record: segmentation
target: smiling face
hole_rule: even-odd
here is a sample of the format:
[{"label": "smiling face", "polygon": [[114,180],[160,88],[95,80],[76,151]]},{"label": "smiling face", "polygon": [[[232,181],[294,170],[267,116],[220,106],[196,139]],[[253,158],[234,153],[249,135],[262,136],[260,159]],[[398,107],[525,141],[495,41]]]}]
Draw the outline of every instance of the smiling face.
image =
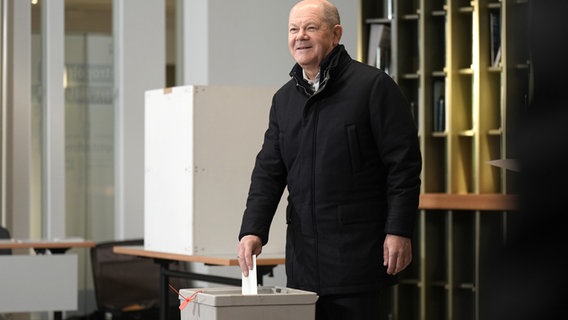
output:
[{"label": "smiling face", "polygon": [[290,51],[294,59],[305,71],[308,75],[310,79],[314,79],[319,70],[320,63],[332,50],[338,44],[342,34],[342,28],[337,19],[325,16],[325,6],[332,6],[324,0],[304,0],[295,5],[290,12],[289,19],[288,43]]}]

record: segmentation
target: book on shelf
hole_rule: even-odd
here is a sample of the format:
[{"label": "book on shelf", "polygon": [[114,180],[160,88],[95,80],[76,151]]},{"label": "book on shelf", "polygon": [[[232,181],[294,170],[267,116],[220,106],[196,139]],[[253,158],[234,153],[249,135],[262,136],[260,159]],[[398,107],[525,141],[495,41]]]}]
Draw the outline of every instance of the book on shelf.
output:
[{"label": "book on shelf", "polygon": [[498,67],[500,65],[501,59],[501,47],[499,47],[497,52],[492,62],[492,66],[494,67]]},{"label": "book on shelf", "polygon": [[416,128],[419,129],[419,121],[418,106],[416,102],[412,101],[410,103],[411,112]]},{"label": "book on shelf", "polygon": [[445,100],[443,96],[442,96],[436,100],[434,104],[433,121],[433,131],[436,132],[444,132],[445,130]]},{"label": "book on shelf", "polygon": [[445,102],[445,81],[441,80],[435,80],[432,85],[433,109],[432,116],[433,124],[432,128],[433,132],[444,132],[446,128],[445,127],[445,111],[446,107]]},{"label": "book on shelf", "polygon": [[492,10],[489,10],[490,35],[490,62],[492,67],[496,67],[499,66],[501,58],[501,13],[500,9],[496,9]]},{"label": "book on shelf", "polygon": [[383,24],[371,24],[370,27],[369,39],[368,56],[367,63],[380,69],[388,73],[389,72],[391,59],[390,54],[391,47],[390,40],[391,40],[390,35],[390,26]]},{"label": "book on shelf", "polygon": [[383,13],[384,17],[388,19],[392,19],[393,9],[393,0],[384,0],[383,5]]}]

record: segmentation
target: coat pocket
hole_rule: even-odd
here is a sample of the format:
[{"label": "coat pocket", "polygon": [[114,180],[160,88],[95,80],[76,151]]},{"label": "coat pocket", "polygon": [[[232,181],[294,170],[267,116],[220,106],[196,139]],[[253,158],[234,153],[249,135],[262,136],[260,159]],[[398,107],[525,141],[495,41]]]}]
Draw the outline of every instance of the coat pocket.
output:
[{"label": "coat pocket", "polygon": [[360,151],[359,142],[356,125],[353,124],[346,126],[346,131],[347,141],[349,149],[349,154],[352,168],[352,172],[358,172],[361,168],[361,158]]}]

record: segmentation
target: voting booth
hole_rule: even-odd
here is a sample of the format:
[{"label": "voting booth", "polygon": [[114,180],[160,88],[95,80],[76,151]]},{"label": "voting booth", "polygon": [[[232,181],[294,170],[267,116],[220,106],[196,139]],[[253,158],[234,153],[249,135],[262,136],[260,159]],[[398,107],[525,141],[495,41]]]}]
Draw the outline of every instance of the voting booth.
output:
[{"label": "voting booth", "polygon": [[[262,145],[263,137],[268,125],[268,118],[271,100],[277,88],[269,87],[196,86],[180,86],[163,89],[150,90],[145,93],[145,145],[144,248],[148,250],[195,255],[235,255],[237,251],[238,235],[247,197],[251,174],[256,156]],[[263,250],[263,254],[285,254],[285,201],[281,201],[272,223],[269,241]]]}]

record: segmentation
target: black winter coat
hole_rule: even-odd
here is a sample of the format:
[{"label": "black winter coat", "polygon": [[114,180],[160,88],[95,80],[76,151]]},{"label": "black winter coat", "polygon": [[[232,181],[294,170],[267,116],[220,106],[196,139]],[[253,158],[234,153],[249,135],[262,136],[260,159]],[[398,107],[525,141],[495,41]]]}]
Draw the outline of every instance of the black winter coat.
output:
[{"label": "black winter coat", "polygon": [[302,68],[296,64],[291,72],[292,79],[279,89],[273,97],[268,126],[261,150],[257,156],[239,237],[250,234],[258,235],[265,245],[268,241],[270,224],[285,187],[288,188],[286,260],[287,286],[316,292],[320,295],[377,291],[381,286],[396,283],[396,278],[387,275],[383,266],[383,242],[386,233],[412,237],[417,210],[420,188],[421,157],[416,129],[408,103],[393,80],[383,71],[352,59],[342,45],[338,45],[320,65],[320,89],[313,94],[308,84],[302,77]]}]

